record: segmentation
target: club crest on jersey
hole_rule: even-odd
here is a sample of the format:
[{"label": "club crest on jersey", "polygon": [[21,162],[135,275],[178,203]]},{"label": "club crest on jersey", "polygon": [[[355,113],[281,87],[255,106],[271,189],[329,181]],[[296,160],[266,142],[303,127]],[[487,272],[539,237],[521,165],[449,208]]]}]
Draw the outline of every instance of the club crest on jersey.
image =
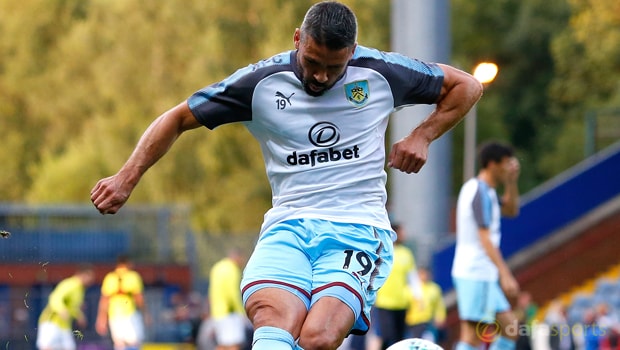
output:
[{"label": "club crest on jersey", "polygon": [[365,105],[368,101],[369,95],[369,88],[367,79],[362,81],[357,81],[350,83],[344,85],[345,92],[347,100],[352,103],[356,107],[361,107]]}]

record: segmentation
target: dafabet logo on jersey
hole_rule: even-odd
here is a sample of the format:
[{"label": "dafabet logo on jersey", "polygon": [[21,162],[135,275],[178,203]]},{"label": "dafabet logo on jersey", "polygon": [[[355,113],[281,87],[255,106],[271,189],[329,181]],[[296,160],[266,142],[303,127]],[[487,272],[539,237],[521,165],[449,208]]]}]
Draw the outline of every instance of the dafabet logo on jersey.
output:
[{"label": "dafabet logo on jersey", "polygon": [[309,165],[313,167],[318,163],[324,163],[351,159],[360,157],[359,152],[359,147],[356,145],[350,148],[337,149],[334,147],[340,140],[341,135],[339,129],[334,123],[323,121],[312,126],[308,133],[308,139],[312,144],[321,149],[315,149],[305,153],[295,151],[287,156],[287,163],[291,165]]},{"label": "dafabet logo on jersey", "polygon": [[349,83],[344,85],[345,92],[347,100],[352,103],[356,107],[362,107],[368,102],[369,96],[369,85],[367,79],[362,81],[357,81]]}]

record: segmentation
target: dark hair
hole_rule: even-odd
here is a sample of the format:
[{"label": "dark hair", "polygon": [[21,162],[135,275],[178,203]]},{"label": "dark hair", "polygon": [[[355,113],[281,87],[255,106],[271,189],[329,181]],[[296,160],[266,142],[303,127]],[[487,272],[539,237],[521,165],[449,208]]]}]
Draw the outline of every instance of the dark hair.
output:
[{"label": "dark hair", "polygon": [[343,4],[333,1],[323,1],[312,6],[307,12],[301,26],[301,40],[304,40],[304,36],[309,35],[318,45],[323,45],[332,50],[339,50],[347,47],[351,47],[355,44],[357,35],[357,20],[355,15],[350,8]]},{"label": "dark hair", "polygon": [[489,141],[480,145],[478,153],[479,163],[481,169],[485,169],[491,162],[500,163],[504,157],[512,157],[514,153],[513,149],[511,146],[495,141]]},{"label": "dark hair", "polygon": [[121,254],[117,256],[117,265],[123,265],[128,264],[130,263],[130,259],[128,255],[122,254]]},{"label": "dark hair", "polygon": [[89,273],[93,273],[94,271],[94,267],[92,264],[88,263],[80,263],[77,268],[76,273],[81,274]]}]

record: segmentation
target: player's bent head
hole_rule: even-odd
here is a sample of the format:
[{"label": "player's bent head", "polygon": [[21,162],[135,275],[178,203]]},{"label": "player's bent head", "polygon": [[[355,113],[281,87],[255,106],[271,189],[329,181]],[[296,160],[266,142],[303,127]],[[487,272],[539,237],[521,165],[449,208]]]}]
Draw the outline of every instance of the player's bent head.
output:
[{"label": "player's bent head", "polygon": [[324,1],[316,4],[311,7],[306,14],[300,29],[301,31],[301,40],[304,40],[306,35],[310,36],[317,44],[325,46],[331,50],[339,50],[346,48],[352,47],[356,44],[357,30],[357,20],[355,15],[351,9],[345,5],[334,1]]}]

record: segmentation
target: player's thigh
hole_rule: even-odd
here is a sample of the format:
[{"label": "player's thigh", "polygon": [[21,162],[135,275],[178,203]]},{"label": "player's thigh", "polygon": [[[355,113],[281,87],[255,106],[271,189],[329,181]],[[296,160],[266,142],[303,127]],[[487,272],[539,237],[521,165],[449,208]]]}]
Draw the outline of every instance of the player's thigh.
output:
[{"label": "player's thigh", "polygon": [[454,278],[454,283],[457,296],[457,306],[460,320],[484,323],[491,323],[495,321],[496,310],[495,299],[492,294],[492,282],[488,281],[484,281],[461,278]]},{"label": "player's thigh", "polygon": [[144,327],[141,315],[138,313],[133,313],[132,315],[111,319],[109,325],[112,340],[116,343],[123,343],[135,345],[140,344],[144,339]]},{"label": "player's thigh", "polygon": [[[310,262],[305,252],[306,248],[305,243],[307,239],[304,226],[297,220],[290,220],[275,225],[267,231],[262,233],[244,270],[241,285],[243,301],[247,310],[249,298],[255,293],[264,288],[271,288],[282,289],[299,298],[308,309],[310,305],[310,296],[312,284],[312,271]],[[268,297],[269,293],[261,293],[261,301]]]},{"label": "player's thigh", "polygon": [[287,331],[296,339],[299,335],[308,310],[304,302],[296,295],[285,289],[277,288],[261,288],[250,295],[246,302],[246,312],[253,325],[254,329],[266,326],[279,328]]},{"label": "player's thigh", "polygon": [[393,245],[391,239],[391,231],[380,229],[365,225],[332,223],[328,222],[317,228],[321,233],[321,241],[313,248],[316,254],[313,260],[313,290],[311,311],[319,300],[327,296],[336,298],[351,309],[354,315],[354,323],[351,331],[355,333],[368,331],[371,306],[375,303],[377,290],[382,286],[389,274],[392,264]]},{"label": "player's thigh", "polygon": [[60,328],[51,322],[43,322],[38,325],[37,334],[37,339],[36,344],[39,349],[55,349],[61,347],[60,332]]},{"label": "player's thigh", "polygon": [[323,297],[314,303],[308,314],[301,330],[300,339],[307,340],[309,339],[324,338],[332,339],[334,342],[338,342],[346,337],[349,333],[354,324],[356,318],[351,308],[340,300],[334,297]]},{"label": "player's thigh", "polygon": [[75,350],[76,348],[76,343],[74,337],[74,336],[70,330],[66,330],[61,333],[61,339],[62,347],[59,349],[68,350]]},{"label": "player's thigh", "polygon": [[71,330],[62,329],[52,322],[45,322],[39,325],[36,344],[38,349],[46,349],[54,350],[58,349],[67,350],[76,350],[76,344]]}]

